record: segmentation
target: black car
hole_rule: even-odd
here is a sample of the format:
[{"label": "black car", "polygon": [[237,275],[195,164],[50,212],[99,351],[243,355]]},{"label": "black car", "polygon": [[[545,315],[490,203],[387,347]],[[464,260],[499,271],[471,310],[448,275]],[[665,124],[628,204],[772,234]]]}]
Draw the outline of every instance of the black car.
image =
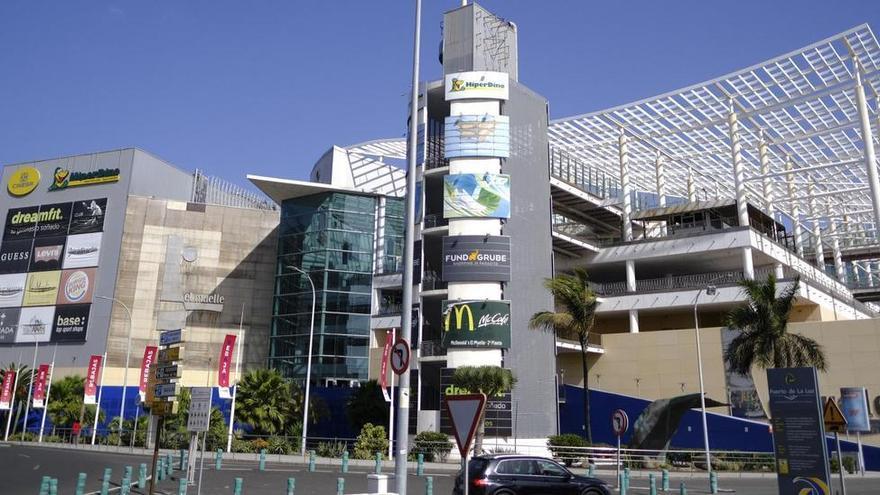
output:
[{"label": "black car", "polygon": [[[519,455],[481,455],[473,458],[468,462],[469,495],[610,495],[611,493],[604,481],[594,478],[576,475],[555,461],[543,457]],[[462,473],[460,470],[455,481],[454,495],[463,495]]]}]

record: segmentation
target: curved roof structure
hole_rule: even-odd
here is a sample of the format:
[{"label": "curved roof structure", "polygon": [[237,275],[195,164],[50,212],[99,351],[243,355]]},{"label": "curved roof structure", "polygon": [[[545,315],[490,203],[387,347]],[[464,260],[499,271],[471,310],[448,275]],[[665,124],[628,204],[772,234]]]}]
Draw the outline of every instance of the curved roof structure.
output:
[{"label": "curved roof structure", "polygon": [[849,230],[868,230],[870,237],[874,222],[855,91],[857,71],[861,68],[874,140],[878,138],[880,114],[877,109],[880,86],[880,46],[869,26],[865,24],[795,51],[715,79],[661,95],[606,110],[551,121],[549,132],[551,145],[590,167],[610,172],[616,178],[619,173],[618,137],[622,131],[629,137],[629,172],[637,190],[655,192],[655,162],[659,155],[665,164],[667,195],[687,197],[687,174],[692,170],[698,190],[708,190],[710,195],[734,197],[732,153],[728,121],[731,111],[737,114],[748,200],[759,207],[765,206],[761,177],[758,149],[762,136],[767,144],[771,180],[772,208],[791,217],[792,206],[788,201],[786,162],[790,160],[794,169],[807,169],[793,175],[801,223],[810,220],[802,214],[809,211],[808,184],[815,183],[815,193],[823,218],[829,208],[832,218],[846,218]]},{"label": "curved roof structure", "polygon": [[374,140],[345,147],[354,185],[358,189],[373,191],[387,195],[400,197],[404,196],[406,187],[406,167],[405,162],[407,145],[404,138]]}]

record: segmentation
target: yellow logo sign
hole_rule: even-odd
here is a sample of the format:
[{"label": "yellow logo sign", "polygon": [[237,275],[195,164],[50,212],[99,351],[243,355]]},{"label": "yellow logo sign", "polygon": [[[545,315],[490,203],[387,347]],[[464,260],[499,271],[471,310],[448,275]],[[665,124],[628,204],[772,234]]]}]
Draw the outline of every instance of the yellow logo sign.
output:
[{"label": "yellow logo sign", "polygon": [[842,412],[833,398],[829,397],[825,403],[823,411],[823,417],[826,431],[833,432],[842,432],[846,431],[847,421]]},{"label": "yellow logo sign", "polygon": [[468,304],[463,304],[461,305],[454,306],[448,310],[445,321],[445,331],[450,331],[451,322],[453,311],[455,314],[455,330],[462,330],[462,325],[464,318],[465,312],[467,312],[467,316],[468,330],[473,332],[475,329],[474,320],[471,308]]},{"label": "yellow logo sign", "polygon": [[39,170],[33,167],[27,166],[19,169],[12,173],[7,183],[7,188],[9,193],[14,196],[23,196],[28,194],[34,190],[38,185],[40,180],[40,174]]}]

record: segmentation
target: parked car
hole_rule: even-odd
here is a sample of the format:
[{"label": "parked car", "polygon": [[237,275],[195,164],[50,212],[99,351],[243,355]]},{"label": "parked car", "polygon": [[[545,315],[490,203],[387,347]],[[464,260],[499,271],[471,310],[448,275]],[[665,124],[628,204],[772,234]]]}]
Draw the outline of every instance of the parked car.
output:
[{"label": "parked car", "polygon": [[[468,462],[469,495],[610,495],[611,492],[604,481],[594,478],[574,474],[552,459],[536,456],[503,454],[505,455],[481,455],[473,458]],[[463,495],[463,474],[460,470],[455,480],[454,495]]]}]

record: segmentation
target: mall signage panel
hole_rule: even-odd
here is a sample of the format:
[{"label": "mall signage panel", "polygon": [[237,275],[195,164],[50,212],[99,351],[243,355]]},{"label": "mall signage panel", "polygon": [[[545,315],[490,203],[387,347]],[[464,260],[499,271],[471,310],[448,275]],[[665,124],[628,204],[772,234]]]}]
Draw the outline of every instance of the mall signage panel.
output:
[{"label": "mall signage panel", "polygon": [[445,79],[445,99],[449,101],[469,99],[484,99],[505,100],[509,99],[509,75],[503,72],[481,71],[469,71],[446,74]]},{"label": "mall signage panel", "polygon": [[[487,396],[485,408],[485,436],[509,437],[513,435],[512,398],[510,392],[497,396]],[[452,435],[453,431],[451,419],[446,411],[445,402],[446,397],[452,395],[465,395],[471,392],[458,387],[451,383],[455,368],[441,368],[440,380],[441,402],[440,432]]]},{"label": "mall signage panel", "polygon": [[10,195],[15,196],[24,196],[32,192],[39,184],[41,178],[41,174],[37,168],[30,166],[25,166],[15,170],[10,176],[7,182],[7,189]]},{"label": "mall signage panel", "polygon": [[467,236],[444,236],[442,244],[442,277],[444,281],[461,282],[497,282],[510,280],[510,238],[506,236],[493,236],[469,235]]},{"label": "mall signage panel", "polygon": [[443,300],[441,306],[441,319],[443,327],[443,347],[448,348],[509,348],[511,339],[510,310],[510,301],[480,300],[456,301]]},{"label": "mall signage panel", "polygon": [[510,147],[510,137],[509,116],[483,115],[461,115],[449,116],[445,118],[444,136],[444,152],[446,158],[469,157],[492,157],[505,158],[509,157]]},{"label": "mall signage panel", "polygon": [[119,181],[120,177],[120,169],[116,168],[112,169],[101,169],[86,171],[72,171],[69,169],[61,167],[57,167],[53,174],[53,181],[47,190],[54,191],[75,187],[110,183]]},{"label": "mall signage panel", "polygon": [[505,174],[496,174],[484,173],[482,174],[453,174],[444,176],[443,209],[445,218],[510,218],[510,176]]},{"label": "mall signage panel", "polygon": [[871,428],[868,403],[868,396],[866,388],[862,387],[842,387],[840,390],[841,394],[839,404],[841,410],[846,419],[848,432],[871,432]]},{"label": "mall signage panel", "polygon": [[[0,251],[0,344],[43,342],[80,343],[85,341],[100,254],[107,198],[97,198],[88,200],[13,208],[8,211]],[[100,173],[90,178],[99,181],[90,183],[113,182]],[[70,188],[70,182],[79,176],[67,174],[63,182]]]},{"label": "mall signage panel", "polygon": [[773,368],[767,370],[771,423],[774,433],[773,438],[776,456],[779,495],[798,495],[804,493],[830,493],[829,482],[830,477],[823,418],[823,409],[820,400],[817,376],[815,368]]}]

